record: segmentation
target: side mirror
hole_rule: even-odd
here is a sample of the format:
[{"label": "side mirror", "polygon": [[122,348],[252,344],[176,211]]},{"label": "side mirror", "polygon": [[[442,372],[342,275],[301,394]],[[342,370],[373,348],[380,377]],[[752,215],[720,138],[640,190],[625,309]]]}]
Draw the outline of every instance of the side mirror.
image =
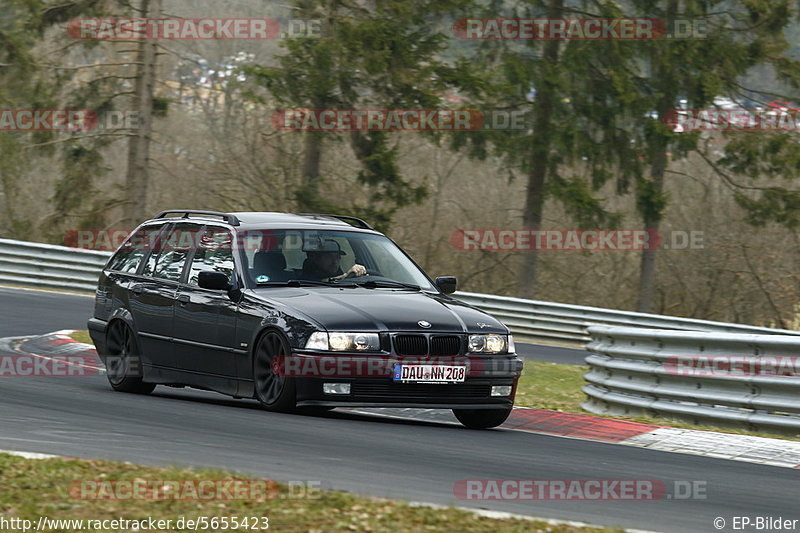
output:
[{"label": "side mirror", "polygon": [[457,289],[457,278],[454,276],[440,276],[435,279],[435,285],[441,292],[446,294],[450,294],[454,293]]},{"label": "side mirror", "polygon": [[201,271],[198,275],[198,284],[201,288],[213,290],[228,290],[232,287],[228,276],[221,272],[214,271],[208,270],[210,271]]}]

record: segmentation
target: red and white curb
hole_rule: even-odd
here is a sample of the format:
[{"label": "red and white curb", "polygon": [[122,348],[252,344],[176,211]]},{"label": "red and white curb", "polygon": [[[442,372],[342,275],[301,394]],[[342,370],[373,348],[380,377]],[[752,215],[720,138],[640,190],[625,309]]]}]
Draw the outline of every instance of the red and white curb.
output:
[{"label": "red and white curb", "polygon": [[526,408],[517,408],[502,427],[520,431],[612,443],[643,448],[791,468],[800,468],[800,442],[762,437],[667,427],[595,416]]},{"label": "red and white curb", "polygon": [[[588,415],[521,407],[515,409],[501,428],[525,432],[624,445],[663,451],[695,455],[782,467],[800,468],[800,441],[795,441],[709,431],[682,429]],[[63,330],[44,335],[23,338],[20,348],[29,353],[45,353],[50,356],[84,354],[96,354],[94,346],[76,341],[69,336],[74,330]],[[346,409],[346,411],[359,414],[378,415],[386,417],[450,423],[454,420],[448,411],[428,409],[402,409],[396,408],[362,409]],[[103,364],[98,360],[96,370],[103,371]]]},{"label": "red and white curb", "polygon": [[79,342],[70,337],[75,330],[61,330],[46,334],[14,338],[13,349],[18,353],[32,355],[46,359],[78,356],[83,362],[67,361],[70,365],[84,367],[86,375],[104,372],[105,367],[97,355],[94,345]]},{"label": "red and white curb", "polygon": [[[696,430],[682,429],[595,416],[521,407],[514,409],[508,419],[500,428],[517,431],[645,448],[655,450],[695,455],[790,468],[800,468],[800,442],[779,439]],[[359,414],[439,423],[458,424],[448,411],[429,409],[404,409],[396,408],[364,409],[358,408],[344,411]]]},{"label": "red and white curb", "polygon": [[94,345],[79,342],[69,336],[76,330],[60,330],[44,335],[32,337],[34,341],[48,348],[48,355],[97,354],[96,350]]}]

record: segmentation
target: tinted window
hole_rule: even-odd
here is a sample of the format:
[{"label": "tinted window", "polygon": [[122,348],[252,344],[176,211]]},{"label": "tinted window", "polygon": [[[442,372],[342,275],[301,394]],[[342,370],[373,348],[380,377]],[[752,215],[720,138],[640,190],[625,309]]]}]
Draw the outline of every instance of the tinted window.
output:
[{"label": "tinted window", "polygon": [[179,281],[187,258],[194,246],[195,238],[198,233],[198,226],[191,224],[178,224],[162,238],[148,260],[143,274],[158,278]]},{"label": "tinted window", "polygon": [[142,259],[150,248],[155,236],[161,227],[156,226],[148,226],[138,230],[126,240],[109,263],[108,269],[123,272],[132,273],[136,272]]},{"label": "tinted window", "polygon": [[197,285],[199,271],[215,271],[224,273],[231,279],[234,269],[234,263],[232,251],[232,238],[230,232],[222,228],[207,227],[199,236],[197,250],[193,258],[190,268],[188,280],[189,284]]}]

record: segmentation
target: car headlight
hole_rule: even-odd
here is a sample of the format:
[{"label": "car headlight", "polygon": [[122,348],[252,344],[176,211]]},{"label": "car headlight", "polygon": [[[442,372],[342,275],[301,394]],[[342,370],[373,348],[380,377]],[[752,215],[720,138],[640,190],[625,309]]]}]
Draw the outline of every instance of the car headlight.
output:
[{"label": "car headlight", "polygon": [[380,351],[380,342],[379,335],[375,333],[321,332],[314,332],[309,338],[304,348],[312,350],[333,351]]},{"label": "car headlight", "polygon": [[470,353],[489,353],[493,354],[502,353],[507,353],[511,345],[506,335],[488,334],[480,334],[478,335],[470,335],[468,345]]},{"label": "car headlight", "polygon": [[313,350],[329,350],[328,334],[325,332],[320,332],[318,331],[313,333],[309,338],[305,346],[306,349]]}]

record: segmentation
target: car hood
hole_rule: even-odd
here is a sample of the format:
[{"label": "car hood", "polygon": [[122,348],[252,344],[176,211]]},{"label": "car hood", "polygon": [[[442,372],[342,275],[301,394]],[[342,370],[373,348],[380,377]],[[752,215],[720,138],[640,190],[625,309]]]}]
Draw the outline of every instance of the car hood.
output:
[{"label": "car hood", "polygon": [[[283,304],[285,312],[290,313],[292,308],[317,322],[330,331],[383,331],[508,333],[508,329],[498,320],[479,310],[446,295],[416,291],[386,289],[342,288],[324,288],[275,288],[254,290],[256,296],[266,301]],[[424,328],[419,325],[420,320],[431,324],[431,328]]]}]

